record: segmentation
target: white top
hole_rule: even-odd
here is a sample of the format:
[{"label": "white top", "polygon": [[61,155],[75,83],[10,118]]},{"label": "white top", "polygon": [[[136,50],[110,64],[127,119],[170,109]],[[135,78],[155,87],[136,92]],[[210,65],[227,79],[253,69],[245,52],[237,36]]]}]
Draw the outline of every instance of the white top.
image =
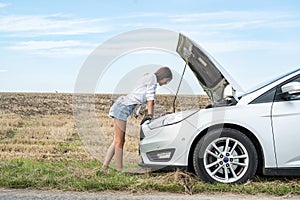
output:
[{"label": "white top", "polygon": [[120,100],[120,103],[127,105],[133,105],[137,104],[138,105],[142,105],[148,101],[151,100],[156,100],[155,93],[156,95],[157,81],[156,75],[151,73],[151,74],[148,73],[138,80],[134,88],[131,92],[131,93],[124,97]]}]

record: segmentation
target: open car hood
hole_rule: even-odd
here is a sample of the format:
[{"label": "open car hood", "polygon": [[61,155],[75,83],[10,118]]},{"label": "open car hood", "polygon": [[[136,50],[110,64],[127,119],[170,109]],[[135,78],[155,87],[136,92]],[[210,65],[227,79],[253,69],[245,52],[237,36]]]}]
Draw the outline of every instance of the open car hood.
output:
[{"label": "open car hood", "polygon": [[242,92],[243,90],[241,88],[234,80],[214,59],[197,44],[182,34],[179,34],[178,44],[176,50],[181,57],[186,61],[187,61],[189,66],[194,73],[200,84],[204,90],[210,98],[213,104],[221,101],[224,97],[224,91],[226,87],[230,84],[232,91],[232,95],[237,99],[235,96],[235,92],[238,91]]}]

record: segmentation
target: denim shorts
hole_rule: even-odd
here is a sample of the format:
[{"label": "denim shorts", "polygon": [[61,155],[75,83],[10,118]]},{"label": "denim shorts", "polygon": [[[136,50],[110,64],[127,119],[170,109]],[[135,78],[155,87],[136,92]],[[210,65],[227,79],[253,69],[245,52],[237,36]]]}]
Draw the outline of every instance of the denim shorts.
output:
[{"label": "denim shorts", "polygon": [[131,115],[135,107],[134,105],[125,105],[120,102],[120,97],[112,106],[109,111],[109,116],[115,118],[116,118],[123,121],[127,121],[128,116]]}]

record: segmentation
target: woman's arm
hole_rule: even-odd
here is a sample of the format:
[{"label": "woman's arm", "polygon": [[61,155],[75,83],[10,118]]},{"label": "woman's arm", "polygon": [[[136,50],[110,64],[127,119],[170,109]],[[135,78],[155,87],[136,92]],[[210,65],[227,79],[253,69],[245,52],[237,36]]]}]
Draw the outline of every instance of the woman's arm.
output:
[{"label": "woman's arm", "polygon": [[154,110],[154,100],[148,100],[148,115],[151,115],[153,118]]},{"label": "woman's arm", "polygon": [[148,113],[149,114],[145,115],[140,124],[141,125],[146,121],[150,120],[151,121],[153,117],[154,109],[154,100],[148,100]]}]

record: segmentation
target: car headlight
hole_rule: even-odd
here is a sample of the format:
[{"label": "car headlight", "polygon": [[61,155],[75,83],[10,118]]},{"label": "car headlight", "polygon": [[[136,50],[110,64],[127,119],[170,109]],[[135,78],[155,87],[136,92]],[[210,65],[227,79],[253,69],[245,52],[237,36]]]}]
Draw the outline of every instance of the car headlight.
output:
[{"label": "car headlight", "polygon": [[175,114],[168,116],[163,120],[163,124],[164,126],[174,124],[179,122],[183,120],[184,116],[183,117],[182,113],[179,113]]},{"label": "car headlight", "polygon": [[182,121],[183,120],[187,118],[197,112],[199,110],[194,110],[192,111],[185,111],[177,113],[171,114],[173,115],[168,115],[163,121],[163,126],[165,126],[175,124]]},{"label": "car headlight", "polygon": [[152,121],[148,125],[150,129],[153,129],[158,128],[164,126],[166,126],[178,123],[194,114],[199,111],[197,110],[190,110],[188,111],[184,111],[167,115],[163,117],[161,117]]}]

